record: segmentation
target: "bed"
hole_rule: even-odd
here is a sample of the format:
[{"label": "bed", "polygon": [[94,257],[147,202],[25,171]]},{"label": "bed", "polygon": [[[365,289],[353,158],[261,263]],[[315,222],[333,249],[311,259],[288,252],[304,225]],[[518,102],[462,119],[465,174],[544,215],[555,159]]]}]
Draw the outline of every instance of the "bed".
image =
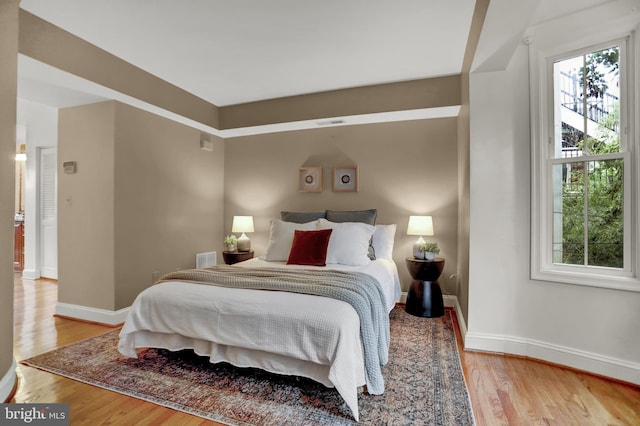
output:
[{"label": "bed", "polygon": [[[385,390],[380,368],[387,362],[389,341],[388,315],[401,293],[397,268],[391,257],[396,225],[377,225],[353,221],[333,222],[327,219],[323,217],[298,216],[298,221],[271,220],[270,241],[265,256],[226,266],[169,273],[159,282],[140,293],[133,304],[120,334],[119,351],[127,357],[137,357],[136,349],[150,347],[172,350],[193,349],[198,355],[209,356],[211,363],[228,362],[239,367],[257,367],[273,373],[307,377],[338,391],[358,421],[358,388],[365,386],[370,394],[381,394]],[[354,220],[354,215],[345,215],[346,220]],[[291,220],[284,211],[281,218]]]}]

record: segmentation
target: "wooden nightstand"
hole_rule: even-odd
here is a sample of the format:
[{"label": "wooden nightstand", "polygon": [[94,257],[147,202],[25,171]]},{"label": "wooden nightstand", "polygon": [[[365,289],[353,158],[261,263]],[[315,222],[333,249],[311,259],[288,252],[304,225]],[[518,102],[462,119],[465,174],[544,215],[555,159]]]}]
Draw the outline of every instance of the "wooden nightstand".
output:
[{"label": "wooden nightstand", "polygon": [[254,254],[254,251],[223,251],[223,257],[225,264],[230,265],[243,261],[253,258]]},{"label": "wooden nightstand", "polygon": [[432,261],[417,259],[410,257],[406,257],[406,263],[407,267],[413,279],[407,295],[405,311],[413,315],[425,317],[438,317],[444,315],[444,303],[440,286],[437,280],[443,271],[445,262],[443,258],[436,258]]}]

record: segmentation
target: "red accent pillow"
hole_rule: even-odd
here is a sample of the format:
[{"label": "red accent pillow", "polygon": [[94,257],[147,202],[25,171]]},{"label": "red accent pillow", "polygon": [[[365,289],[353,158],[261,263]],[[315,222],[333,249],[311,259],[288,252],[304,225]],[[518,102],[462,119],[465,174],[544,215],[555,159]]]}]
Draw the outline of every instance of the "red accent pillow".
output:
[{"label": "red accent pillow", "polygon": [[324,229],[320,230],[310,230],[306,231],[300,230],[295,230],[292,246],[288,257],[287,264],[293,264],[317,266],[326,266],[326,258],[329,241],[332,229]]}]

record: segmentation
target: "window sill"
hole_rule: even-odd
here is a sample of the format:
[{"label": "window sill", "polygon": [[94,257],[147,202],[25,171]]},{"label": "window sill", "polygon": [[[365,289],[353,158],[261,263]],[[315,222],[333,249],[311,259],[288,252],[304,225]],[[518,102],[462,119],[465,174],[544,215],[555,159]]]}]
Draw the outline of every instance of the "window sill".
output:
[{"label": "window sill", "polygon": [[601,274],[568,272],[550,268],[546,270],[532,271],[531,278],[533,280],[553,282],[561,283],[565,284],[578,285],[623,291],[640,292],[640,281],[639,277]]}]

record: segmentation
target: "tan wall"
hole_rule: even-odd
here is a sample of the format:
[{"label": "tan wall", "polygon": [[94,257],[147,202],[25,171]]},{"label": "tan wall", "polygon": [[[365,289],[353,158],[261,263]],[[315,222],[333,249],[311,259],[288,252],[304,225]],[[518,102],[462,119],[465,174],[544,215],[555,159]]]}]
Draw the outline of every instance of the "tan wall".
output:
[{"label": "tan wall", "polygon": [[[114,155],[115,151],[114,126],[116,103],[114,101],[64,109],[59,110],[58,181],[58,256],[59,302],[68,303],[109,310],[114,310]],[[77,162],[77,172],[73,174],[63,174],[62,163],[70,161]]]},{"label": "tan wall", "polygon": [[77,174],[59,174],[59,302],[110,310],[116,310],[129,306],[137,294],[151,283],[154,271],[164,273],[175,269],[195,266],[195,254],[202,251],[211,251],[222,238],[222,209],[224,161],[224,147],[222,141],[212,136],[215,143],[214,153],[199,149],[200,132],[188,127],[116,102],[107,102],[60,110],[58,158],[61,170],[63,161],[77,161]]},{"label": "tan wall", "polygon": [[[323,129],[232,139],[224,143],[216,138],[216,153],[220,154],[225,144],[230,151],[223,162],[214,152],[212,171],[193,166],[204,157],[175,151],[169,135],[173,134],[173,126],[150,125],[151,117],[115,104],[115,135],[87,133],[84,140],[72,131],[75,118],[71,117],[65,132],[71,132],[72,159],[59,155],[60,162],[73,160],[77,153],[90,157],[89,164],[98,160],[89,147],[94,139],[108,138],[100,149],[111,164],[100,162],[91,173],[106,172],[112,181],[104,189],[104,197],[113,197],[112,203],[90,192],[101,186],[69,176],[70,182],[79,181],[82,209],[98,209],[96,218],[80,213],[75,221],[66,217],[69,232],[76,226],[89,226],[94,221],[105,222],[87,235],[104,237],[104,248],[84,236],[62,237],[60,243],[65,261],[58,272],[74,277],[70,286],[61,285],[61,302],[114,309],[127,306],[138,291],[149,282],[154,271],[163,272],[189,266],[194,252],[222,249],[222,233],[229,233],[232,214],[256,214],[258,230],[254,236],[257,247],[266,248],[268,218],[277,217],[280,209],[335,208],[379,208],[379,223],[397,223],[396,258],[403,281],[409,280],[403,260],[415,238],[405,236],[408,214],[433,214],[437,234],[433,239],[440,243],[448,264],[442,278],[446,292],[455,293],[457,284],[447,276],[457,272],[457,163],[456,118]],[[20,11],[20,53],[66,71],[214,127],[226,128],[355,114],[457,105],[461,102],[461,75],[334,91],[218,108],[123,61],[25,11]],[[356,194],[331,193],[331,166],[350,164],[360,165],[361,191]],[[325,167],[325,191],[321,194],[301,194],[296,191],[297,168],[302,165],[321,165]],[[89,270],[109,283],[96,285],[98,291],[83,291]],[[74,196],[70,205],[65,205],[65,192],[60,190],[60,210],[78,211]],[[189,195],[178,195],[177,188],[189,191],[192,186],[198,189],[190,195],[203,204],[191,207]],[[89,244],[90,250],[73,257],[74,238],[76,243]],[[198,132],[182,126],[185,140],[198,137]],[[165,193],[156,190],[166,182],[177,187]],[[99,265],[94,271],[89,253],[99,255]],[[92,119],[80,126],[105,124],[98,119]],[[220,222],[219,211],[224,211],[224,229]],[[180,208],[197,210],[189,215]],[[219,203],[224,191],[224,210]],[[111,215],[111,223],[100,215]],[[223,185],[222,168],[227,169]],[[90,206],[84,198],[98,203]],[[185,242],[183,232],[192,239]],[[203,190],[203,181],[211,185]],[[103,275],[101,268],[111,269]],[[177,246],[174,252],[166,246]]]},{"label": "tan wall", "polygon": [[223,107],[219,109],[221,129],[277,123],[354,115],[460,105],[460,75],[449,76],[352,88],[274,99]]},{"label": "tan wall", "polygon": [[13,361],[13,233],[15,177],[16,117],[17,72],[18,30],[17,20],[19,0],[0,2],[0,243],[0,384],[4,385],[0,390],[0,402],[4,401],[9,395],[12,389],[15,378],[15,374],[11,368]]},{"label": "tan wall", "polygon": [[120,309],[129,306],[137,294],[151,283],[153,271],[164,273],[178,269],[195,267],[195,253],[217,250],[221,259],[222,240],[224,173],[224,144],[222,139],[210,136],[214,143],[213,152],[200,149],[200,131],[188,127],[123,104],[118,104],[116,119],[116,158],[115,177],[116,187],[115,210],[115,254],[116,288],[115,308]]},{"label": "tan wall", "polygon": [[[435,236],[431,238],[440,244],[446,264],[441,283],[448,294],[455,290],[455,282],[447,277],[456,272],[457,256],[457,227],[458,219],[456,118],[439,119],[328,128],[271,134],[230,139],[226,141],[225,160],[225,233],[230,234],[232,217],[236,215],[254,215],[256,233],[249,235],[257,255],[264,255],[268,243],[269,221],[279,217],[280,210],[351,209],[378,208],[378,224],[396,223],[398,227],[395,244],[394,257],[402,280],[403,290],[407,290],[410,280],[403,258],[411,254],[411,248],[417,237],[405,235],[410,214],[431,214],[434,218]],[[360,174],[359,193],[337,193],[332,191],[331,180],[332,166],[358,165]],[[299,166],[323,166],[323,193],[301,193],[297,191],[297,175]]]}]

